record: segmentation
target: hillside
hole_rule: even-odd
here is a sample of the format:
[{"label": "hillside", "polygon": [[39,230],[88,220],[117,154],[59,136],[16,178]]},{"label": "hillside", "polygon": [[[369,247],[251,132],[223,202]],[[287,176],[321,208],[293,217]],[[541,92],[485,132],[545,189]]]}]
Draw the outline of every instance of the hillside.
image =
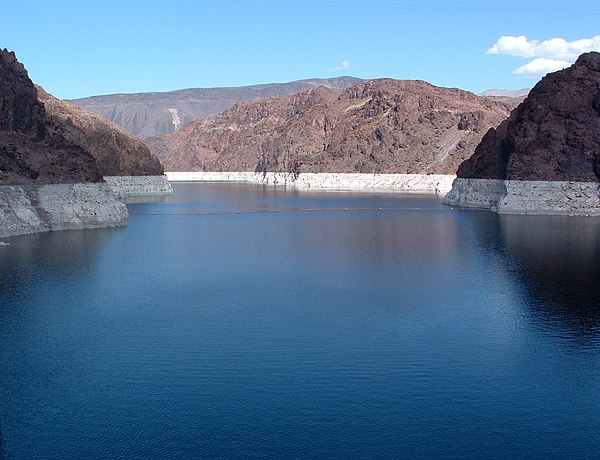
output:
[{"label": "hillside", "polygon": [[75,142],[70,129],[66,129],[62,120],[54,116],[41,99],[25,68],[16,58],[15,53],[0,48],[0,237],[55,230],[91,228],[127,225],[128,215],[125,205],[118,201],[107,185],[103,181],[102,173],[94,157],[82,142]]},{"label": "hillside", "polygon": [[497,125],[510,114],[506,104],[457,89],[440,88],[421,81],[404,81],[381,79],[359,84],[344,90],[321,87],[292,96],[276,97],[237,104],[229,110],[192,122],[176,133],[147,140],[152,150],[163,162],[167,171],[240,171],[331,172],[454,174],[459,163],[469,157],[487,130]]},{"label": "hillside", "polygon": [[67,102],[60,100],[45,92],[41,87],[37,86],[38,99],[44,104],[47,118],[53,132],[58,133],[70,142],[88,151],[94,158],[103,176],[137,176],[160,175],[164,173],[162,165],[143,142],[113,123],[98,115]]},{"label": "hillside", "polygon": [[82,147],[71,142],[49,118],[43,103],[38,97],[38,93],[25,68],[16,58],[15,53],[0,48],[0,184],[83,182],[98,182],[102,180],[102,175],[91,154]]}]

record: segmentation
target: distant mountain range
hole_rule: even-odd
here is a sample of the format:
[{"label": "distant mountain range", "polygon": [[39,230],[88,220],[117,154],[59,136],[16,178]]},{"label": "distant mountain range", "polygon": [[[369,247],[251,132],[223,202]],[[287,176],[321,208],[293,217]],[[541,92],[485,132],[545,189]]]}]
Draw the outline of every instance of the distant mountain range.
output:
[{"label": "distant mountain range", "polygon": [[309,79],[283,83],[277,83],[228,88],[201,88],[185,89],[169,92],[104,95],[72,100],[69,102],[96,113],[110,120],[136,136],[146,138],[175,132],[190,121],[226,110],[241,101],[296,94],[303,90],[322,86],[332,89],[344,89],[364,81],[354,77],[343,76],[329,79]]},{"label": "distant mountain range", "polygon": [[486,96],[507,97],[516,98],[524,96],[527,96],[531,88],[524,88],[515,90],[505,89],[489,89],[479,94],[482,96]]}]

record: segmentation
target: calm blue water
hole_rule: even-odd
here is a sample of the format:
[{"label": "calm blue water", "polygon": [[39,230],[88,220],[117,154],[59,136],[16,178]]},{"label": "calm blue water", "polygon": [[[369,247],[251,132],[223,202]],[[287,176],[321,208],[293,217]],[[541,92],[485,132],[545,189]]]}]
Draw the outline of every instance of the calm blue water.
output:
[{"label": "calm blue water", "polygon": [[499,216],[488,212],[451,209],[430,196],[302,193],[242,184],[176,184],[175,195],[161,202],[130,205],[131,224],[128,228],[61,232],[9,238],[10,246],[0,247],[0,428],[4,459],[264,457],[295,458],[600,457],[600,218]]}]

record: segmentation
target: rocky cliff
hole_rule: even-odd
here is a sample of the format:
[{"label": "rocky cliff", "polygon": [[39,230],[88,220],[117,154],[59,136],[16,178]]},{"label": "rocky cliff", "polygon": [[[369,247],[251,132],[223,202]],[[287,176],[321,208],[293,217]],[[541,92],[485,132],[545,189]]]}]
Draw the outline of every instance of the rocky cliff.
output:
[{"label": "rocky cliff", "polygon": [[[525,101],[514,110],[509,118],[494,129],[490,129],[476,149],[474,155],[459,166],[457,174],[458,179],[448,199],[451,203],[477,206],[478,187],[487,179],[486,187],[493,183],[497,197],[485,204],[504,212],[517,212],[527,202],[527,209],[523,212],[590,214],[600,213],[598,190],[600,179],[600,53],[593,52],[584,54],[568,69],[548,74],[532,89]],[[583,183],[566,186],[568,182]]]},{"label": "rocky cliff", "polygon": [[48,117],[43,103],[39,100],[36,88],[31,81],[24,66],[18,62],[14,54],[5,50],[0,50],[0,184],[79,182],[98,182],[102,180],[102,175],[91,154],[79,146],[72,143],[48,122]]},{"label": "rocky cliff", "polygon": [[163,166],[157,158],[151,154],[147,146],[140,140],[113,123],[94,113],[67,102],[60,100],[45,92],[41,87],[37,86],[38,97],[45,107],[46,119],[53,132],[68,140],[72,144],[76,145],[89,152],[95,160],[103,176],[150,176],[163,174]]},{"label": "rocky cliff", "polygon": [[470,156],[487,129],[498,124],[510,114],[507,105],[457,89],[440,88],[421,81],[402,81],[382,79],[359,84],[345,90],[320,87],[291,96],[270,98],[237,104],[229,110],[192,122],[176,133],[147,140],[151,149],[164,162],[166,171],[246,171],[302,173],[306,172],[434,174],[454,174],[459,163]]},{"label": "rocky cliff", "polygon": [[284,83],[277,83],[227,88],[200,88],[186,89],[168,92],[104,95],[72,100],[74,104],[98,114],[117,124],[135,136],[146,138],[174,132],[193,120],[223,111],[244,100],[254,100],[267,97],[289,95],[295,94],[306,89],[321,86],[337,89],[343,89],[358,83],[360,79],[352,77],[339,77],[327,79],[310,79]]},{"label": "rocky cliff", "polygon": [[600,53],[588,53],[582,55],[571,68],[549,74],[540,81],[507,120],[488,132],[472,157],[463,163],[458,170],[458,177],[519,180],[598,181],[600,176]]}]

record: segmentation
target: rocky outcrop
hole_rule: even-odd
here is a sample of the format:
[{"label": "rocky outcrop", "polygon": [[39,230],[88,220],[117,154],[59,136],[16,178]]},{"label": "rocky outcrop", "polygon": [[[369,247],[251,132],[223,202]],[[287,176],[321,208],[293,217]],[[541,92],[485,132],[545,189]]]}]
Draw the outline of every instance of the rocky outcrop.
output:
[{"label": "rocky outcrop", "polygon": [[360,79],[352,77],[338,77],[327,79],[310,79],[284,83],[277,83],[227,88],[196,88],[165,92],[105,95],[72,100],[72,103],[102,116],[120,126],[133,135],[146,138],[175,132],[188,123],[199,118],[218,113],[231,107],[238,102],[246,100],[254,100],[268,97],[290,95],[298,93],[306,89],[321,86],[338,89],[343,89],[359,83]]},{"label": "rocky outcrop", "polygon": [[516,180],[581,181],[600,181],[600,53],[588,53],[582,55],[571,68],[548,74],[533,88],[524,102],[499,126],[487,133],[471,158],[459,166],[458,177],[471,178],[486,178]]},{"label": "rocky outcrop", "polygon": [[600,53],[584,53],[570,68],[546,75],[532,90],[525,101],[514,110],[509,118],[486,134],[470,159],[462,163],[458,169],[455,185],[447,198],[448,203],[479,207],[476,197],[480,190],[488,190],[488,185],[481,179],[502,181],[500,188],[507,190],[490,206],[500,212],[546,214],[569,214],[598,215],[597,205],[600,176]]},{"label": "rocky outcrop", "polygon": [[293,174],[322,173],[454,174],[459,163],[468,158],[488,128],[498,125],[509,113],[508,107],[504,104],[457,89],[440,88],[421,81],[402,81],[383,79],[360,84],[342,91],[321,87],[288,97],[269,98],[251,102],[241,102],[227,111],[192,122],[176,133],[148,140],[152,151],[161,158],[167,171],[240,171],[281,172]]},{"label": "rocky outcrop", "polygon": [[0,50],[0,184],[78,182],[98,182],[102,180],[102,175],[90,153],[79,146],[72,143],[48,123],[47,116],[43,103],[38,99],[37,90],[29,78],[26,70],[22,64],[18,62],[14,54],[5,50]]},{"label": "rocky outcrop", "polygon": [[103,176],[155,176],[164,174],[163,166],[157,158],[151,154],[147,146],[139,139],[133,136],[115,124],[96,114],[64,101],[60,100],[45,92],[41,87],[37,86],[38,99],[44,104],[48,125],[54,134],[59,135],[72,144],[76,145],[89,152],[95,160]]}]

